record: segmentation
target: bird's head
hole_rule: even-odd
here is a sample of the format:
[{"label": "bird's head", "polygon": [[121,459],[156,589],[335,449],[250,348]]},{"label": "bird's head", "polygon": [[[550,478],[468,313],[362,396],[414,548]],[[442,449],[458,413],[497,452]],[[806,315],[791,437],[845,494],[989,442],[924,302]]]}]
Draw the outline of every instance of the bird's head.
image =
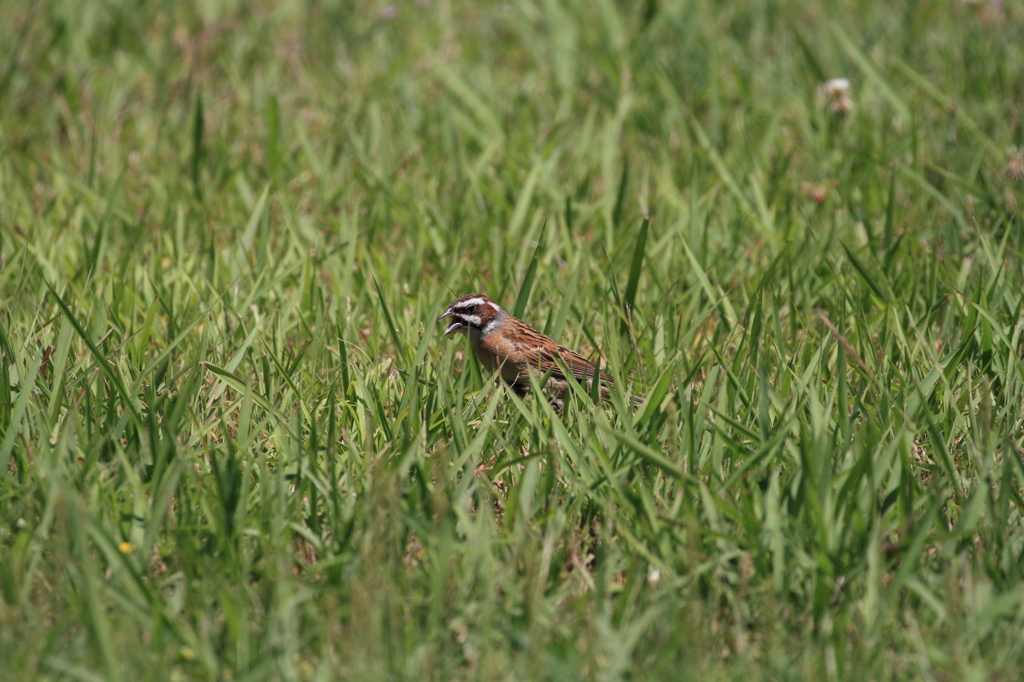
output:
[{"label": "bird's head", "polygon": [[457,331],[464,333],[470,328],[475,328],[485,332],[501,311],[500,307],[485,295],[481,294],[468,294],[456,298],[438,319],[452,318],[451,322],[444,332],[445,337]]}]

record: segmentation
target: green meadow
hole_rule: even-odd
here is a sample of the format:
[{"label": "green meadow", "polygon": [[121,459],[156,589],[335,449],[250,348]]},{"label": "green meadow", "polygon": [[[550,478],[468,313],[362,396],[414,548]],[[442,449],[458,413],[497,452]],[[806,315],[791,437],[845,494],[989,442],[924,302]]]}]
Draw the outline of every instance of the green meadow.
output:
[{"label": "green meadow", "polygon": [[[1002,682],[1024,679],[1024,230],[1024,10],[1018,2],[937,0],[931,2],[514,0],[485,2],[9,0],[0,23],[0,680],[912,680]],[[456,295],[480,292],[610,371],[619,389],[603,404],[577,384],[558,415],[537,390],[521,399],[486,374],[463,337],[445,339],[436,319]]]}]

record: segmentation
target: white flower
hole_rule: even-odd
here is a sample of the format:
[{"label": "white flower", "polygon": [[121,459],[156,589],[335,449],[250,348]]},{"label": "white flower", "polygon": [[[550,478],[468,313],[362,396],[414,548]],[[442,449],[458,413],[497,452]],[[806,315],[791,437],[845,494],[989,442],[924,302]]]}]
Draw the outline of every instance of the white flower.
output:
[{"label": "white flower", "polygon": [[1008,159],[1004,169],[1005,174],[1012,180],[1017,182],[1024,178],[1024,149],[1016,146],[1011,146],[1006,149]]},{"label": "white flower", "polygon": [[829,108],[835,113],[843,113],[851,111],[854,107],[854,103],[850,96],[852,88],[850,80],[846,78],[835,78],[827,81],[819,86],[818,90],[820,95],[828,101]]}]

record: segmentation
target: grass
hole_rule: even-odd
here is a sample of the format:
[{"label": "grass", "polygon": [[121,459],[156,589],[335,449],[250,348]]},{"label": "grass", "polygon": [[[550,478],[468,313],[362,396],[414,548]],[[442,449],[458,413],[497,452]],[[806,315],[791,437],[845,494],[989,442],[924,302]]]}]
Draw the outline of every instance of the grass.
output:
[{"label": "grass", "polygon": [[[0,30],[0,672],[6,680],[550,679],[1015,680],[1024,678],[1024,503],[1021,180],[1024,17],[1016,3],[576,2],[448,3],[120,3],[11,2]],[[604,361],[624,389],[610,404],[596,405],[580,387],[558,417],[538,394],[519,399],[487,378],[462,341],[443,340],[435,319],[455,294],[483,291],[567,345]],[[853,111],[833,112],[818,85],[835,76],[851,79]]]}]

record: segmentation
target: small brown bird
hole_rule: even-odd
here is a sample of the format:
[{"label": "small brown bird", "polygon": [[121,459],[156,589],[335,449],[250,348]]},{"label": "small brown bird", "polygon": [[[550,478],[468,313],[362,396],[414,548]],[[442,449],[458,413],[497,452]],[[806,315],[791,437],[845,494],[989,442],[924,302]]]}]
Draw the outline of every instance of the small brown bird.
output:
[{"label": "small brown bird", "polygon": [[[604,399],[611,397],[607,387],[613,385],[612,377],[579,354],[559,344],[502,309],[498,304],[482,294],[470,294],[457,297],[438,319],[453,318],[444,333],[445,337],[457,331],[468,336],[474,353],[487,370],[499,373],[502,379],[521,397],[528,392],[531,374],[539,378],[552,372],[544,388],[554,409],[561,410],[569,385],[563,370],[563,364],[589,391],[594,375],[599,377],[601,394]],[[641,404],[643,399],[633,398],[634,403]]]}]

